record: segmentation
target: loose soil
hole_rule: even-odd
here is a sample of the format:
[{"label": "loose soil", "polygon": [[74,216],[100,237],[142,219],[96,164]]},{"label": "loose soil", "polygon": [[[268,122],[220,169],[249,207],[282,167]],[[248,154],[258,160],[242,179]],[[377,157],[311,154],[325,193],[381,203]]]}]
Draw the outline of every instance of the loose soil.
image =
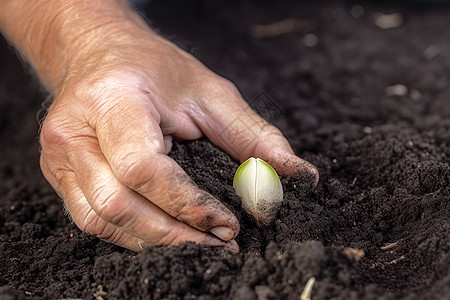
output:
[{"label": "loose soil", "polygon": [[[212,69],[233,81],[258,111],[284,132],[298,154],[319,167],[321,178],[317,187],[311,188],[300,177],[282,178],[286,197],[273,227],[259,229],[242,210],[231,185],[238,163],[207,140],[176,142],[171,154],[198,184],[224,202],[241,221],[241,231],[237,239],[242,251],[237,255],[221,249],[210,249],[189,243],[173,248],[150,247],[137,254],[101,241],[79,231],[64,214],[60,200],[43,178],[39,170],[38,119],[43,115],[45,94],[3,40],[0,49],[0,156],[0,299],[7,299],[272,299],[299,299],[309,278],[316,277],[311,299],[450,299],[450,76],[450,8],[443,6],[421,6],[328,1],[312,4],[281,2],[204,1],[154,1],[145,10],[149,19],[164,35],[195,55]],[[254,24],[270,24],[287,19],[299,20],[294,31],[267,38],[255,37]],[[382,30],[374,24],[378,13],[401,13],[400,27]]]}]

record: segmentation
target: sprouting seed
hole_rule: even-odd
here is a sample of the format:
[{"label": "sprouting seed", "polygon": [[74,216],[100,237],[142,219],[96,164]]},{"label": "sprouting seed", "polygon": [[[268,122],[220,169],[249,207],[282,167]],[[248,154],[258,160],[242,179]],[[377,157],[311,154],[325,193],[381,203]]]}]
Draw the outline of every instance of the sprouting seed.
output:
[{"label": "sprouting seed", "polygon": [[239,166],[234,177],[233,184],[236,194],[242,198],[242,206],[247,213],[253,216],[259,226],[270,225],[276,217],[283,198],[283,189],[279,178],[275,170],[266,162],[258,158],[251,157]]}]

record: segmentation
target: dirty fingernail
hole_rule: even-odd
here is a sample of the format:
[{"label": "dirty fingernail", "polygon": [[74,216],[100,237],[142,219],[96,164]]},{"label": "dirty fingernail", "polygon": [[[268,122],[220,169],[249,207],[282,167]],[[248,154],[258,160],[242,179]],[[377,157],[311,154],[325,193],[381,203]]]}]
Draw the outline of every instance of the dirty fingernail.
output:
[{"label": "dirty fingernail", "polygon": [[212,234],[216,236],[222,240],[226,241],[230,240],[234,238],[234,232],[231,228],[223,226],[219,226],[219,227],[212,228],[210,231]]},{"label": "dirty fingernail", "polygon": [[307,171],[310,175],[312,177],[311,180],[313,180],[313,185],[316,187],[319,181],[319,177],[320,177],[318,169],[313,165],[311,163],[307,162],[306,169]]},{"label": "dirty fingernail", "polygon": [[227,242],[225,247],[230,250],[234,253],[236,253],[236,254],[240,252],[240,248],[236,241],[234,240],[232,240]]},{"label": "dirty fingernail", "polygon": [[289,170],[287,175],[290,175],[297,174],[301,176],[305,182],[310,182],[313,186],[317,186],[317,185],[319,181],[319,174],[318,170],[313,164],[294,155],[293,155],[287,160],[292,167],[292,170]]}]

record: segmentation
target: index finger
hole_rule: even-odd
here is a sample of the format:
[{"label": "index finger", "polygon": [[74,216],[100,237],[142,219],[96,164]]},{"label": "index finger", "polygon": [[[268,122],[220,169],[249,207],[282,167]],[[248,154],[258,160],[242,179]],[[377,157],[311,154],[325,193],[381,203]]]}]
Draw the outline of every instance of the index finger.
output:
[{"label": "index finger", "polygon": [[270,124],[256,113],[243,99],[236,87],[230,82],[224,81],[204,99],[199,99],[201,113],[194,116],[199,126],[208,138],[225,150],[235,158],[242,162],[252,156],[261,158],[273,166],[280,175],[287,176],[299,173],[309,176],[314,185],[318,184],[319,176],[317,168],[313,165],[295,155],[293,150],[287,140],[278,128]]},{"label": "index finger", "polygon": [[164,154],[164,145],[163,136],[157,120],[158,113],[149,100],[141,94],[129,94],[116,102],[102,116],[103,121],[95,123],[95,127],[101,149],[117,178],[126,186],[134,190],[173,217],[201,231],[210,232],[223,240],[230,240],[236,237],[239,231],[239,224],[235,216],[220,202],[210,194],[199,188],[174,160]]}]

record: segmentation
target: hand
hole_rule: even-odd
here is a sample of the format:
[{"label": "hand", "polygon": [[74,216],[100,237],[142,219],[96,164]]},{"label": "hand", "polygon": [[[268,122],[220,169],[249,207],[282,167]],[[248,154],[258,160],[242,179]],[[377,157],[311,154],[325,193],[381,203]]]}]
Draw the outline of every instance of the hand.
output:
[{"label": "hand", "polygon": [[[234,239],[239,231],[239,223],[233,214],[213,196],[199,188],[173,159],[165,155],[170,149],[170,137],[191,140],[205,135],[237,159],[243,161],[251,156],[259,157],[269,162],[282,176],[301,172],[311,174],[317,183],[318,173],[315,167],[296,156],[280,131],[262,119],[250,109],[233,84],[210,71],[193,57],[149,30],[132,28],[106,40],[92,40],[86,50],[77,54],[58,89],[41,132],[42,153],[40,163],[44,176],[63,199],[74,221],[79,228],[104,240],[137,251],[148,245],[176,245],[187,240],[210,246],[223,246],[238,251],[238,247]],[[221,135],[230,125],[234,126],[233,139],[252,141],[243,149]]]}]

